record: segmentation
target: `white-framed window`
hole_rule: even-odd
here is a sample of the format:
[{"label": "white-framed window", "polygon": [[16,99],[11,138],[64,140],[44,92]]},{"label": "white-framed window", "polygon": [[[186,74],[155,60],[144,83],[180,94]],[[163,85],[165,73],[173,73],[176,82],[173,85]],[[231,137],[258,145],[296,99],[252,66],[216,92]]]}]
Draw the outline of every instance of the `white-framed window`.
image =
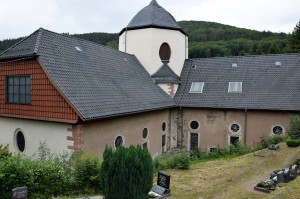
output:
[{"label": "white-framed window", "polygon": [[228,93],[242,93],[242,82],[229,82],[228,89]]},{"label": "white-framed window", "polygon": [[115,149],[116,149],[123,145],[124,144],[124,140],[122,136],[121,137],[120,135],[116,137],[114,143]]},{"label": "white-framed window", "polygon": [[198,121],[193,120],[193,121],[190,122],[190,127],[192,130],[196,130],[199,129],[200,125]]},{"label": "white-framed window", "polygon": [[199,149],[199,135],[200,134],[196,133],[191,132],[190,134],[189,145],[189,150],[191,151]]},{"label": "white-framed window", "polygon": [[189,93],[202,93],[203,92],[204,82],[192,82],[191,87]]},{"label": "white-framed window", "polygon": [[148,132],[148,128],[144,128],[142,134],[142,136],[144,140],[147,139],[149,131]]},{"label": "white-framed window", "polygon": [[272,133],[276,135],[282,135],[284,131],[284,128],[280,125],[274,125],[272,128]]},{"label": "white-framed window", "polygon": [[26,143],[25,136],[22,130],[21,129],[17,129],[14,134],[14,138],[15,146],[17,151],[23,153],[25,151],[26,147]]},{"label": "white-framed window", "polygon": [[212,147],[208,147],[208,152],[214,152],[218,151],[218,147],[216,146],[210,146]]}]

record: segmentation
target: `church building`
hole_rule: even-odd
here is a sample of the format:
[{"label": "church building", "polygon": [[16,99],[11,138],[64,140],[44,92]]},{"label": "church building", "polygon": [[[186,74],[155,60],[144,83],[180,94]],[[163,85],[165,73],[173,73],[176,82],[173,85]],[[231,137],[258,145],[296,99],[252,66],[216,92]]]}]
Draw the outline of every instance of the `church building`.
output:
[{"label": "church building", "polygon": [[24,39],[5,51],[0,56],[0,143],[9,145],[12,152],[16,153],[20,152],[28,156],[35,156],[41,142],[46,142],[53,153],[83,150],[87,153],[101,156],[106,146],[111,146],[115,149],[121,146],[139,145],[148,149],[154,156],[176,148],[191,150],[199,148],[208,152],[220,146],[226,146],[237,141],[251,145],[259,140],[261,136],[286,135],[291,115],[300,114],[300,54],[259,55],[248,56],[188,59],[188,35],[179,25],[173,16],[156,2],[152,0],[148,5],[136,14],[126,27],[119,32],[119,51],[92,42],[57,33],[40,28]]}]

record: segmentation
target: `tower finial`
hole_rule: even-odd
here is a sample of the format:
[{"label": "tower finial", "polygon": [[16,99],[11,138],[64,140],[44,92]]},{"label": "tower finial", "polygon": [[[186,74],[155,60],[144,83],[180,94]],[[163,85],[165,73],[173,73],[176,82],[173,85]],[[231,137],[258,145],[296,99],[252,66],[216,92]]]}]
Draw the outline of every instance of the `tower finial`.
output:
[{"label": "tower finial", "polygon": [[151,5],[158,5],[157,1],[156,0],[152,0],[150,4]]}]

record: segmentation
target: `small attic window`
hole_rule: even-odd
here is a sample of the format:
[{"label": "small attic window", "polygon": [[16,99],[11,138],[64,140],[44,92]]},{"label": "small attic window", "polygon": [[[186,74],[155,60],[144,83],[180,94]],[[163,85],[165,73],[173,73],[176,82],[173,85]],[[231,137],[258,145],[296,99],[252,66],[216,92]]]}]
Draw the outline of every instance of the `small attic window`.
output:
[{"label": "small attic window", "polygon": [[202,93],[203,92],[204,82],[192,82],[192,83],[189,93]]},{"label": "small attic window", "polygon": [[237,68],[238,67],[237,63],[232,63],[232,68]]},{"label": "small attic window", "polygon": [[281,62],[277,61],[275,62],[275,66],[281,66]]},{"label": "small attic window", "polygon": [[77,47],[76,45],[75,49],[80,52],[83,51],[79,48],[81,47]]},{"label": "small attic window", "polygon": [[228,91],[228,93],[242,93],[242,82],[229,82]]}]

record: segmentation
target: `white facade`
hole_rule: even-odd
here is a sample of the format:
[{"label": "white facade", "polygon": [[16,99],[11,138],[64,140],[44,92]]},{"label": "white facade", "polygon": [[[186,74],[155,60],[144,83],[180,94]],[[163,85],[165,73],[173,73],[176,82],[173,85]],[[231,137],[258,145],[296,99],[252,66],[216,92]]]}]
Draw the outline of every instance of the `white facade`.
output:
[{"label": "white facade", "polygon": [[[171,89],[169,85],[167,84],[169,83],[160,83],[156,85],[160,86],[160,88],[164,91],[169,95],[170,95]],[[176,93],[178,88],[178,84],[174,84],[173,87],[174,85],[173,92],[175,96],[175,92]]]},{"label": "white facade", "polygon": [[153,28],[144,28],[146,29],[127,30],[122,33],[119,38],[119,50],[130,54],[134,54],[150,74],[151,75],[159,69],[162,64],[159,54],[159,49],[163,43],[168,43],[171,49],[171,56],[169,64],[168,64],[175,73],[179,76],[183,67],[185,59],[189,58],[188,57],[188,37],[184,34],[178,30],[173,30]]},{"label": "white facade", "polygon": [[67,136],[72,136],[72,132],[68,131],[67,129],[72,127],[72,125],[68,124],[30,120],[0,117],[0,143],[5,145],[8,144],[10,149],[14,154],[19,152],[16,141],[16,132],[21,131],[25,138],[25,149],[23,153],[27,156],[32,156],[36,154],[41,142],[46,142],[47,145],[53,153],[61,153],[64,151],[69,151],[68,146],[72,146],[73,142],[67,140]]}]

